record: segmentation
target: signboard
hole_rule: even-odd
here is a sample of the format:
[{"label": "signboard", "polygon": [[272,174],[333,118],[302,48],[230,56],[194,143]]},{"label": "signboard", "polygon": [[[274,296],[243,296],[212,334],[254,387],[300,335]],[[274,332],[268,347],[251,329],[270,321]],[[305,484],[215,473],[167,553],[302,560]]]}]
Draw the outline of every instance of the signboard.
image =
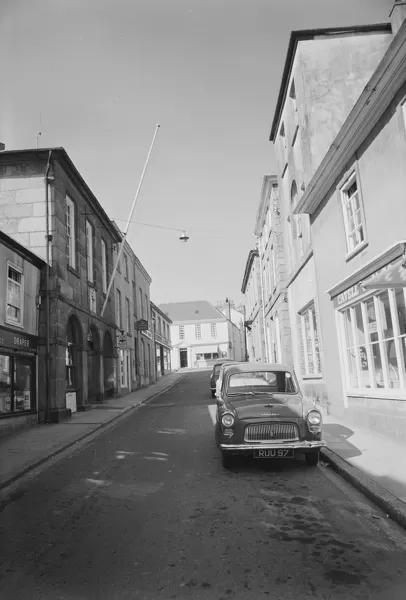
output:
[{"label": "signboard", "polygon": [[128,348],[127,347],[127,335],[128,334],[124,333],[117,336],[117,346],[122,349]]},{"label": "signboard", "polygon": [[334,306],[339,307],[349,301],[357,297],[363,290],[360,284],[357,284],[339,294],[334,300]]},{"label": "signboard", "polygon": [[148,321],[143,319],[141,319],[137,321],[134,326],[136,330],[140,331],[144,331],[149,329],[148,325]]},{"label": "signboard", "polygon": [[148,330],[142,330],[142,332],[141,333],[147,337],[152,340],[152,335],[150,331]]},{"label": "signboard", "polygon": [[27,351],[36,352],[38,345],[38,337],[29,334],[12,331],[5,329],[0,327],[0,347],[4,347]]}]

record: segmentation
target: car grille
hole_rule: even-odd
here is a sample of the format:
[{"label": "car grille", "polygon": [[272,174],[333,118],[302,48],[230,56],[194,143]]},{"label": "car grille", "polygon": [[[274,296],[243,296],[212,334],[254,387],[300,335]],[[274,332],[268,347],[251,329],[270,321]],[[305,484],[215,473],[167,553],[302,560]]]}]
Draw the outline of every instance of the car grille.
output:
[{"label": "car grille", "polygon": [[273,423],[269,424],[252,424],[245,427],[244,441],[249,442],[276,441],[295,440],[299,440],[299,433],[297,425],[293,423]]}]

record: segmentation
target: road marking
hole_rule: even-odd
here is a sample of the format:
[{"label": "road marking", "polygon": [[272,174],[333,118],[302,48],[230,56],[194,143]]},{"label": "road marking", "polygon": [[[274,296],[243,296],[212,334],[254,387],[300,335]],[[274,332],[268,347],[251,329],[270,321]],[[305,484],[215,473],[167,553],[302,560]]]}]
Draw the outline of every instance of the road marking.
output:
[{"label": "road marking", "polygon": [[216,417],[217,405],[208,405],[208,408],[211,419],[213,423],[214,426],[216,422]]},{"label": "road marking", "polygon": [[151,452],[151,454],[161,456],[168,457],[169,455],[167,453],[157,452]]},{"label": "road marking", "polygon": [[165,429],[161,430],[158,430],[158,433],[165,434],[185,434],[186,432],[186,430],[182,429]]},{"label": "road marking", "polygon": [[144,456],[144,459],[149,460],[164,461],[168,461],[168,458],[164,457],[152,456]]}]

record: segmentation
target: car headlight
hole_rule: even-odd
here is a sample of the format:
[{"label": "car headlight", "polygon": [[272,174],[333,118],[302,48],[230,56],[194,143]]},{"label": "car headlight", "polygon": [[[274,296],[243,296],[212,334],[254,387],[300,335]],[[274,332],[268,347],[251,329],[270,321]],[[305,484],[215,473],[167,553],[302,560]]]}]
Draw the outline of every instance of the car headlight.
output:
[{"label": "car headlight", "polygon": [[228,428],[233,426],[235,422],[235,419],[233,415],[229,413],[227,413],[223,415],[221,419],[221,422],[224,427],[228,427]]},{"label": "car headlight", "polygon": [[312,425],[316,426],[321,424],[321,414],[317,411],[313,410],[308,413],[307,418],[309,424]]}]

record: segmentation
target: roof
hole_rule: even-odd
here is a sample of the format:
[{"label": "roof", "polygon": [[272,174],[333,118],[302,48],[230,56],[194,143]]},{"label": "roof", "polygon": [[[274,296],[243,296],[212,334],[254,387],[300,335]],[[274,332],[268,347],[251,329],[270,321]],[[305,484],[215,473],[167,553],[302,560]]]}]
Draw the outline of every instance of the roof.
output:
[{"label": "roof", "polygon": [[292,31],[290,38],[278,97],[270,134],[270,141],[274,142],[276,138],[282,111],[285,103],[289,81],[298,43],[305,40],[312,40],[318,37],[327,36],[377,32],[383,33],[392,31],[391,23],[381,23],[379,24],[362,25],[343,27]]},{"label": "roof", "polygon": [[32,263],[35,267],[41,268],[46,265],[46,262],[41,258],[23,246],[5,233],[0,230],[0,244],[6,246],[21,256],[22,258],[27,260]]},{"label": "roof", "polygon": [[0,152],[0,165],[9,163],[8,158],[15,158],[19,160],[42,160],[45,164],[51,156],[51,161],[56,158],[67,172],[77,186],[79,191],[85,195],[101,222],[103,222],[107,231],[109,231],[115,242],[121,243],[121,236],[115,227],[114,228],[110,219],[74,164],[66,151],[63,147],[52,147],[48,148],[30,149],[6,150]]},{"label": "roof", "polygon": [[243,279],[241,291],[244,295],[245,293],[247,284],[254,260],[257,257],[259,257],[259,253],[257,249],[253,249],[255,250],[250,250],[246,263]]},{"label": "roof", "polygon": [[160,304],[159,307],[173,322],[178,322],[187,321],[194,322],[211,320],[214,321],[225,321],[226,317],[208,301],[203,300],[201,301],[195,301]]},{"label": "roof", "polygon": [[151,308],[164,318],[164,319],[170,323],[172,323],[172,321],[168,316],[168,315],[163,312],[160,308],[151,301],[150,302]]}]

